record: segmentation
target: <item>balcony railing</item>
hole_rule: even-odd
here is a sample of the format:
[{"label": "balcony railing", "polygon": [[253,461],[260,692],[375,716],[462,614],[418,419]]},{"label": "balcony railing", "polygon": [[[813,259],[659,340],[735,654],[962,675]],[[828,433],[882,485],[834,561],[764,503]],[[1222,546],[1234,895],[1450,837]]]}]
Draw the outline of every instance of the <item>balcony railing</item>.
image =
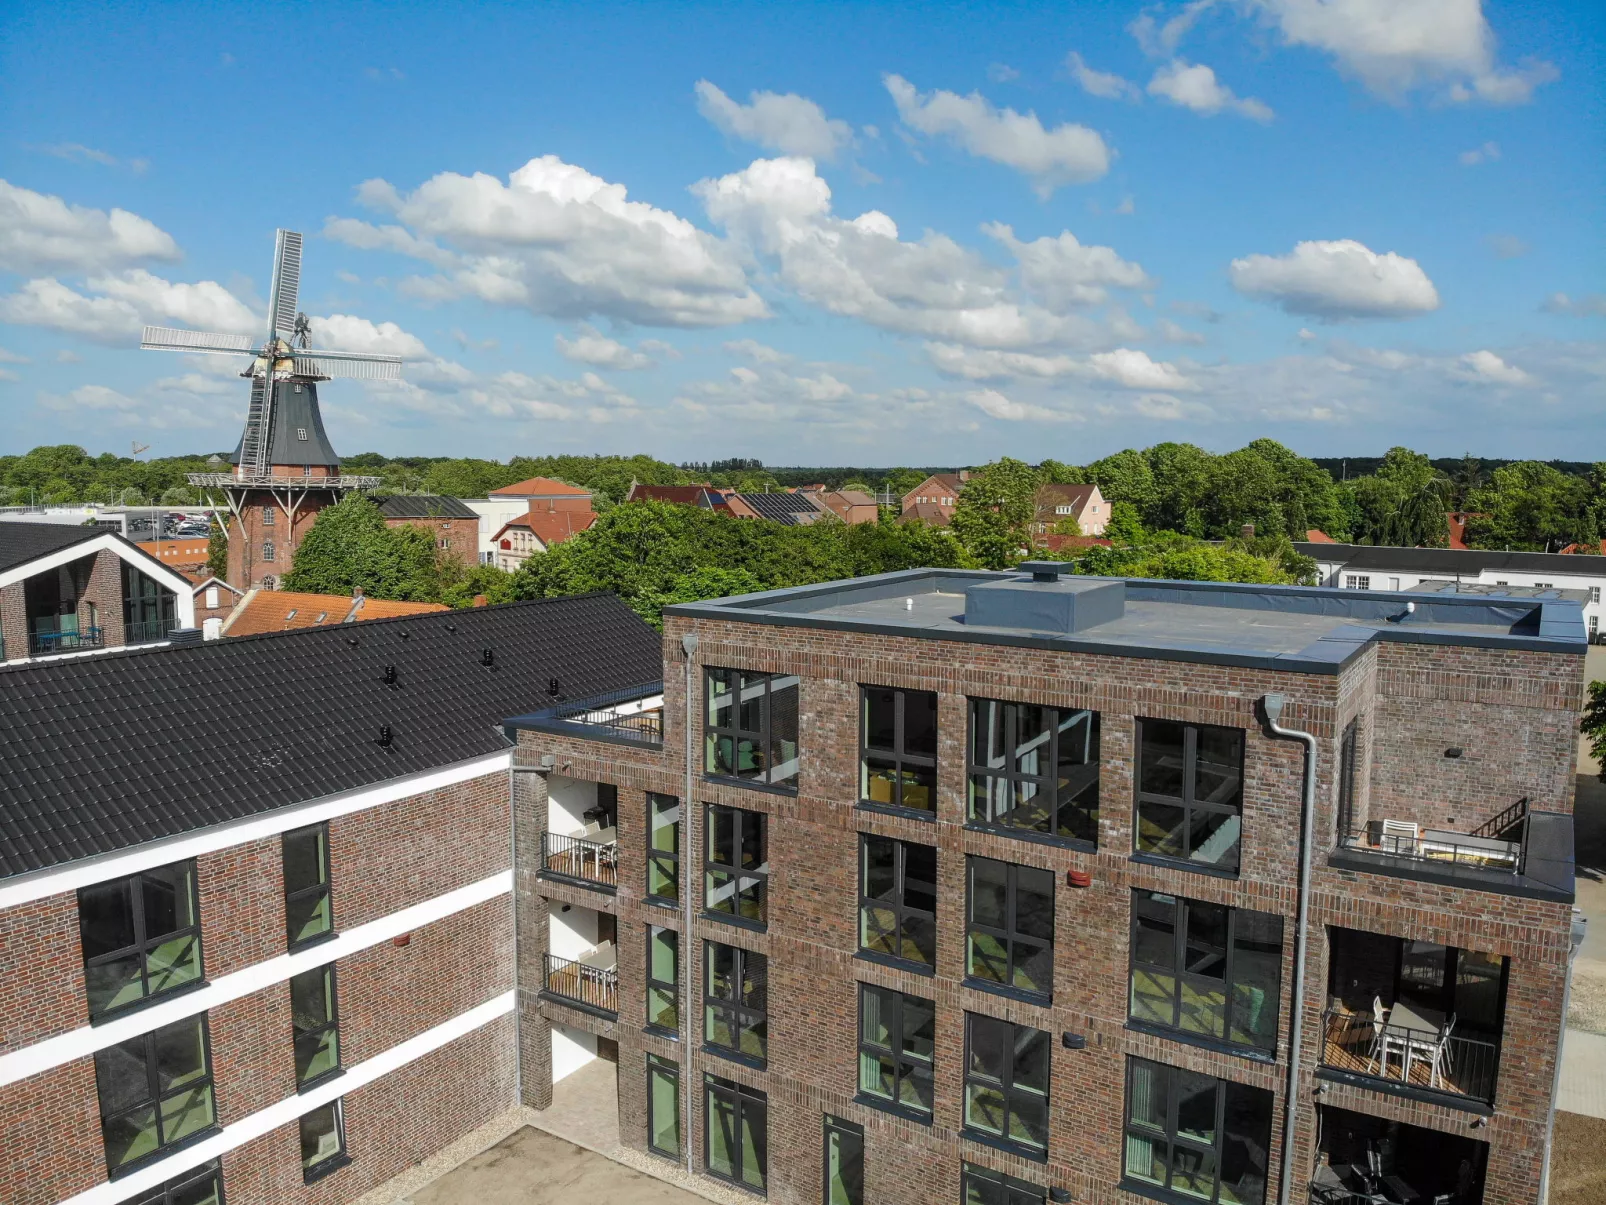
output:
[{"label": "balcony railing", "polygon": [[125,644],[130,645],[157,642],[167,639],[171,631],[178,626],[175,621],[165,620],[150,620],[125,623]]},{"label": "balcony railing", "polygon": [[581,700],[557,701],[541,711],[509,721],[509,726],[584,739],[596,739],[657,749],[663,744],[662,682],[655,682]]},{"label": "balcony railing", "polygon": [[1499,1062],[1499,1045],[1491,1041],[1386,1022],[1380,1025],[1370,1012],[1351,1012],[1335,1006],[1324,1013],[1325,1038],[1322,1062],[1328,1068],[1374,1079],[1492,1102]]},{"label": "balcony railing", "polygon": [[597,967],[578,961],[566,959],[548,953],[543,955],[545,991],[550,995],[585,1006],[590,1009],[617,1014],[617,967]]},{"label": "balcony railing", "polygon": [[44,656],[86,650],[98,649],[104,647],[102,630],[98,627],[88,627],[73,631],[37,631],[29,634],[29,652],[31,656]]},{"label": "balcony railing", "polygon": [[590,885],[616,889],[618,878],[618,842],[598,843],[580,838],[545,832],[542,836],[542,866],[546,874]]},{"label": "balcony railing", "polygon": [[1457,833],[1446,830],[1425,829],[1414,835],[1382,832],[1376,824],[1346,833],[1340,842],[1344,848],[1416,862],[1463,866],[1520,873],[1522,864],[1522,845],[1519,841]]}]

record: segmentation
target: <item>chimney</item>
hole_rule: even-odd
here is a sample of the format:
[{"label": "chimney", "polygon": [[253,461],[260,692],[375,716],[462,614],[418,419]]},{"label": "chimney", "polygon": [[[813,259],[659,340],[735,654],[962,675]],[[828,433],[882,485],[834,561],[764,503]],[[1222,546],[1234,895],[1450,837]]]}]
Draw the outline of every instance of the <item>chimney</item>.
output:
[{"label": "chimney", "polygon": [[363,596],[363,588],[359,585],[354,585],[352,591],[352,597],[355,599],[361,599]]},{"label": "chimney", "polygon": [[1255,535],[1255,528],[1252,522],[1241,526],[1239,534],[1241,539],[1248,540],[1252,540]]},{"label": "chimney", "polygon": [[474,608],[482,608],[489,605],[487,597],[483,594],[478,594],[473,597],[472,604]]}]

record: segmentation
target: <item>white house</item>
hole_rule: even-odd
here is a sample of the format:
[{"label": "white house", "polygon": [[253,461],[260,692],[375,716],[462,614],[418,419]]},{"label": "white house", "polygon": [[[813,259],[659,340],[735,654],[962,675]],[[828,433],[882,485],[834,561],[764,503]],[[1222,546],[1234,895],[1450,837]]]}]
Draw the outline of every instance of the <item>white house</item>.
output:
[{"label": "white house", "polygon": [[1318,562],[1318,585],[1374,591],[1410,591],[1423,582],[1583,591],[1586,597],[1584,619],[1592,643],[1600,638],[1602,626],[1602,587],[1606,587],[1606,556],[1598,555],[1392,547],[1300,542],[1293,547]]}]

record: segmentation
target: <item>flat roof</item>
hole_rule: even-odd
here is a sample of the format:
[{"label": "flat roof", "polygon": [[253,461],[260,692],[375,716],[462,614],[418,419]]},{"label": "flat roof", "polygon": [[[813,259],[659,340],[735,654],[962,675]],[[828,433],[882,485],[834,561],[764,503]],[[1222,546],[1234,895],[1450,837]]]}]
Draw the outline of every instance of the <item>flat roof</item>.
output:
[{"label": "flat roof", "polygon": [[[921,569],[667,607],[665,614],[705,619],[868,632],[917,638],[1010,645],[1332,674],[1374,640],[1533,650],[1583,655],[1587,646],[1581,606],[1570,598],[1499,598],[1289,586],[1076,577],[1052,585],[1030,573]],[[1047,603],[1071,588],[1085,590],[1097,583],[1120,584],[1125,599],[1110,618],[1098,613],[1075,632],[1026,626],[987,626],[966,622],[968,588],[1003,581],[1044,590]]]},{"label": "flat roof", "polygon": [[1387,569],[1450,574],[1476,574],[1485,570],[1566,574],[1574,576],[1606,577],[1606,556],[1594,555],[1470,549],[1424,548],[1294,542],[1296,551],[1325,563],[1338,563],[1348,570]]}]

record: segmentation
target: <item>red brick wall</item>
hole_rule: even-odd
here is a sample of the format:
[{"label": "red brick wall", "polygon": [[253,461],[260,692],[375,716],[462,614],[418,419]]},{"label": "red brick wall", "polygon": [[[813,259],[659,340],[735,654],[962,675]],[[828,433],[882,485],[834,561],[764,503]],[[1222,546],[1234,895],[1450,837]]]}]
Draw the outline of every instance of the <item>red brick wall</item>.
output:
[{"label": "red brick wall", "polygon": [[[244,539],[240,519],[229,516],[229,554],[227,580],[243,591],[262,584],[264,577],[271,576],[277,586],[282,586],[284,576],[291,571],[294,551],[310,529],[318,511],[338,500],[333,492],[309,491],[298,507],[293,528],[285,512],[268,491],[253,491],[246,494],[242,508]],[[275,545],[275,560],[270,563],[262,562],[263,541],[270,539]],[[271,527],[263,524],[263,506],[273,506],[276,512]],[[298,477],[300,470],[298,465],[294,471]]]},{"label": "red brick wall", "polygon": [[[386,519],[386,526],[393,528],[407,526],[414,526],[426,531],[443,554],[451,557],[468,566],[477,565],[479,556],[478,523],[473,519],[422,518],[418,519]],[[442,540],[446,542],[446,548],[439,548]]]},{"label": "red brick wall", "polygon": [[7,970],[0,978],[0,1053],[18,1049],[52,1035],[88,1023],[76,893],[62,893],[0,912],[0,966]]}]

